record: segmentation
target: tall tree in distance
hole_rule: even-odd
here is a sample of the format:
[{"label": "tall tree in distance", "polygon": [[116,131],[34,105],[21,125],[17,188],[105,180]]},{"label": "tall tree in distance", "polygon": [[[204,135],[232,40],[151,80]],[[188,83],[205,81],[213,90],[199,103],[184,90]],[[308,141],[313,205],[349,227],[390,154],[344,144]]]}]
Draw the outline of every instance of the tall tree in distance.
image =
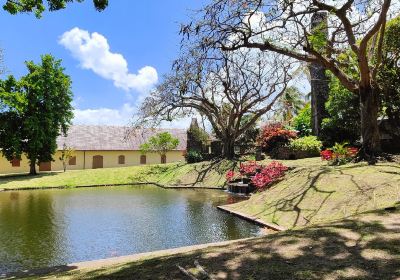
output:
[{"label": "tall tree in distance", "polygon": [[[55,11],[60,10],[66,8],[69,3],[78,2],[82,2],[85,0],[6,0],[5,4],[3,5],[3,9],[11,14],[26,13],[34,13],[36,17],[40,18],[42,14],[46,9],[46,8],[50,11]],[[101,11],[105,9],[108,5],[108,0],[93,0],[94,7],[97,11]]]},{"label": "tall tree in distance", "polygon": [[37,64],[31,61],[26,63],[29,73],[17,81],[13,76],[9,76],[5,81],[1,81],[0,96],[0,147],[4,156],[9,160],[16,158],[20,159],[23,153],[26,155],[30,163],[30,175],[36,175],[36,165],[42,162],[53,161],[53,155],[57,149],[56,138],[61,134],[66,134],[69,126],[73,117],[71,82],[70,77],[64,73],[65,69],[61,65],[61,60],[57,60],[50,55],[44,55],[41,59],[41,63]]},{"label": "tall tree in distance", "polygon": [[292,87],[288,87],[280,98],[277,103],[277,107],[278,119],[281,120],[286,123],[293,119],[293,117],[297,115],[299,111],[303,108],[305,104],[304,99],[300,91],[295,87],[291,86]]},{"label": "tall tree in distance", "polygon": [[[362,147],[357,158],[366,160],[372,164],[376,162],[376,154],[381,151],[378,123],[379,101],[380,94],[377,88],[377,74],[382,64],[383,37],[377,34],[384,34],[387,20],[394,17],[398,12],[397,2],[389,0],[348,0],[334,1],[312,0],[218,0],[214,0],[199,13],[196,20],[182,27],[182,32],[187,40],[191,40],[192,45],[198,45],[205,49],[218,47],[224,50],[236,50],[244,47],[269,52],[278,53],[297,60],[320,65],[337,77],[341,84],[354,94],[358,96],[361,114],[361,125]],[[315,27],[311,28],[311,19],[314,14],[319,12],[328,13],[328,38],[324,32],[324,25],[320,29],[317,33]],[[356,69],[357,74],[355,78],[347,73],[349,62],[342,59],[343,55],[350,50],[351,54],[350,58],[356,62]]]},{"label": "tall tree in distance", "polygon": [[[232,52],[225,52],[218,49],[209,50],[206,55],[200,49],[193,49],[189,47],[186,53],[175,62],[173,73],[167,76],[164,81],[150,96],[145,99],[140,108],[137,118],[136,126],[141,126],[147,122],[154,124],[191,115],[201,114],[207,118],[217,139],[221,140],[223,147],[223,157],[231,159],[235,156],[234,151],[235,141],[246,131],[250,128],[266,113],[270,111],[275,102],[283,93],[290,78],[289,72],[290,64],[283,61],[279,55],[267,55],[259,51],[243,50]],[[243,121],[246,116],[247,122]]]},{"label": "tall tree in distance", "polygon": [[[310,63],[309,66],[310,77],[311,93],[311,122],[312,134],[319,137],[321,133],[321,128],[322,120],[328,116],[325,107],[325,103],[327,102],[329,94],[329,80],[326,73],[326,68],[322,65],[318,63]],[[312,36],[321,37],[317,40],[314,40],[314,42],[325,42],[329,36],[328,31],[328,13],[325,11],[320,11],[315,13],[311,17],[311,30]]]}]

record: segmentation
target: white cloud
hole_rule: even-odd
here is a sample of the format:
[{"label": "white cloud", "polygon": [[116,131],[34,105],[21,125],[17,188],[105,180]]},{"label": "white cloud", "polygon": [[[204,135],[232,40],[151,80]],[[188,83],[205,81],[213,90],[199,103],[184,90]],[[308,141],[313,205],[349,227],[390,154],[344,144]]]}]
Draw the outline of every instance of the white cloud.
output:
[{"label": "white cloud", "polygon": [[141,93],[145,93],[155,85],[158,81],[158,75],[156,69],[150,66],[146,66],[138,70],[137,74],[129,73],[128,64],[125,58],[121,54],[111,52],[107,39],[102,35],[96,32],[91,34],[87,31],[76,27],[66,32],[60,37],[59,43],[72,53],[73,57],[79,61],[82,68],[91,70],[102,77],[113,81],[115,86],[128,91],[133,89]]},{"label": "white cloud", "polygon": [[126,103],[119,109],[102,108],[92,109],[74,109],[74,115],[73,124],[98,125],[128,125],[130,120],[134,114],[135,108],[130,105],[131,104]]}]

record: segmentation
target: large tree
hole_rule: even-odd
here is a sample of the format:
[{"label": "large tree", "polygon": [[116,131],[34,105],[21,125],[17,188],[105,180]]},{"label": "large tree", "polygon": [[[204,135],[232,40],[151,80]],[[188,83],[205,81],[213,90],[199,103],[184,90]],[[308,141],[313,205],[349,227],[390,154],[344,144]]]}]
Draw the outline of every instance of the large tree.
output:
[{"label": "large tree", "polygon": [[[169,120],[193,114],[200,114],[206,117],[216,137],[222,141],[223,147],[223,156],[227,158],[234,158],[234,142],[247,130],[253,126],[260,117],[270,110],[274,103],[283,93],[290,78],[289,72],[290,64],[282,60],[279,55],[268,55],[259,51],[241,50],[230,52],[226,52],[219,49],[210,49],[204,54],[201,50],[188,47],[187,51],[176,61],[173,73],[166,77],[164,81],[143,103],[139,111],[140,112],[138,125],[142,125],[145,121],[158,122],[162,120]],[[243,121],[245,117],[247,121]]]},{"label": "large tree", "polygon": [[[374,164],[376,153],[380,151],[380,139],[377,121],[379,106],[379,92],[376,85],[378,71],[382,64],[383,37],[377,34],[384,35],[387,19],[393,17],[398,11],[398,7],[390,0],[342,0],[338,1],[308,0],[214,0],[201,11],[197,21],[182,27],[182,32],[191,40],[205,48],[210,47],[218,47],[224,50],[233,50],[245,47],[278,53],[297,60],[321,65],[334,74],[345,87],[359,97],[361,116],[362,149],[359,154],[360,158],[365,159]],[[340,58],[349,50],[356,62],[357,77],[349,76],[347,72],[348,63]],[[314,25],[311,29],[311,19],[314,14],[320,12],[328,12],[328,26],[321,24],[319,30]],[[328,27],[328,36],[324,33]]]},{"label": "large tree", "polygon": [[5,81],[1,81],[0,86],[0,149],[2,149],[2,154],[9,160],[20,159],[22,154],[26,154],[30,164],[30,174],[36,174],[36,165],[41,163],[50,161],[57,148],[56,139],[60,134],[65,134],[69,126],[73,116],[71,81],[69,76],[64,73],[64,69],[61,65],[61,60],[56,60],[50,55],[43,55],[41,61],[38,65],[31,61],[26,63],[29,73],[23,77],[18,81],[13,76],[9,76]]},{"label": "large tree", "polygon": [[[46,8],[50,11],[55,11],[66,8],[67,4],[75,2],[82,2],[85,0],[6,0],[5,4],[3,5],[3,9],[7,11],[11,14],[26,13],[33,13],[39,18],[46,9]],[[108,0],[93,0],[94,7],[99,11],[104,10],[108,5]]]}]

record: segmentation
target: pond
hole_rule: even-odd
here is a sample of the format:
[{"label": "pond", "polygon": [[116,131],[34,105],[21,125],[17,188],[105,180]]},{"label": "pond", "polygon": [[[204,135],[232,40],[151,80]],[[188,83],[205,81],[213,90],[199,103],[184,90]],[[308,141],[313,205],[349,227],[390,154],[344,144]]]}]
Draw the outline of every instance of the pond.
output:
[{"label": "pond", "polygon": [[232,202],[237,198],[225,192],[213,190],[167,190],[150,186],[126,186],[128,187],[27,191],[0,193],[0,274],[28,269],[66,264],[74,262],[106,258],[170,248],[256,236],[260,234],[260,228],[248,222],[218,210],[216,206]]}]

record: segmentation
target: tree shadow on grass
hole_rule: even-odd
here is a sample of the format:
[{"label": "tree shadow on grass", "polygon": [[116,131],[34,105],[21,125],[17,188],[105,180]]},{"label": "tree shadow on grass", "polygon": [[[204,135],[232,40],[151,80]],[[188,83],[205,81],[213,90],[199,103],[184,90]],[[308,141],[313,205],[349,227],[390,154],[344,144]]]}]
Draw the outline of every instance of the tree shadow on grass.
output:
[{"label": "tree shadow on grass", "polygon": [[45,177],[49,177],[57,175],[61,173],[62,172],[46,172],[42,173],[38,173],[37,175],[30,175],[26,173],[22,174],[2,175],[0,175],[0,187],[1,189],[1,184],[6,184],[12,182],[17,182],[24,181],[32,179],[36,179]]},{"label": "tree shadow on grass", "polygon": [[400,218],[399,210],[393,213],[377,212],[339,222],[290,231],[255,239],[233,243],[223,247],[211,248],[170,256],[166,256],[127,264],[112,268],[105,268],[79,274],[66,274],[78,279],[190,279],[179,271],[177,264],[193,273],[199,279],[206,279],[200,277],[193,262],[197,260],[213,279],[381,279],[398,279],[400,275],[400,226],[398,222]]}]

